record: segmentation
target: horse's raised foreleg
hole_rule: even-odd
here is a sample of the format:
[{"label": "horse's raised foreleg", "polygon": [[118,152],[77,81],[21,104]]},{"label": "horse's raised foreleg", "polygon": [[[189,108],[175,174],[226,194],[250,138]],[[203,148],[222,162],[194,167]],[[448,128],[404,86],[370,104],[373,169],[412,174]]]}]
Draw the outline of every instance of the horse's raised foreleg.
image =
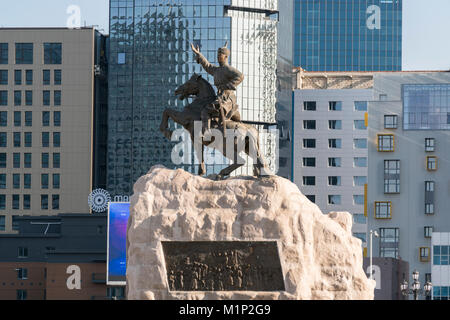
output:
[{"label": "horse's raised foreleg", "polygon": [[170,140],[173,132],[168,129],[168,121],[170,117],[174,122],[179,124],[183,126],[187,125],[189,123],[189,119],[185,113],[183,112],[177,111],[173,109],[165,109],[163,113],[162,120],[160,126],[160,130],[164,135],[166,138]]}]

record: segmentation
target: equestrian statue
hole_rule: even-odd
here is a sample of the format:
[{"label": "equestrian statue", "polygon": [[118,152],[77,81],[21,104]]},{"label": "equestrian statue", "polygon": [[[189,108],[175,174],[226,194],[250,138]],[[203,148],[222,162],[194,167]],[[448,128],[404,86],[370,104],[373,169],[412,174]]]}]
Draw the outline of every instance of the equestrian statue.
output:
[{"label": "equestrian statue", "polygon": [[[242,83],[244,77],[242,73],[227,63],[230,53],[226,43],[224,47],[218,49],[218,57],[219,66],[211,64],[201,53],[198,47],[191,44],[192,51],[195,55],[197,63],[201,65],[205,71],[214,77],[214,84],[217,89],[217,94],[209,82],[200,75],[195,74],[185,83],[175,90],[175,94],[181,100],[192,97],[193,101],[181,111],[169,108],[164,110],[160,130],[170,141],[172,133],[168,128],[168,122],[169,118],[182,126],[188,131],[193,142],[196,155],[200,162],[198,174],[202,176],[206,171],[203,154],[204,146],[208,146],[218,150],[234,163],[225,168],[217,175],[217,179],[223,179],[227,177],[235,170],[244,165],[245,161],[239,154],[242,150],[254,160],[253,175],[258,176],[271,174],[260,148],[258,130],[251,125],[243,123],[237,105],[235,92],[238,85]],[[215,141],[216,137],[211,132],[215,129],[222,132],[223,141]],[[200,144],[194,142],[196,133],[201,135]],[[194,131],[196,122],[201,124],[200,132]],[[231,144],[225,140],[232,139],[233,151],[226,147]],[[244,146],[240,151],[238,146]]]}]

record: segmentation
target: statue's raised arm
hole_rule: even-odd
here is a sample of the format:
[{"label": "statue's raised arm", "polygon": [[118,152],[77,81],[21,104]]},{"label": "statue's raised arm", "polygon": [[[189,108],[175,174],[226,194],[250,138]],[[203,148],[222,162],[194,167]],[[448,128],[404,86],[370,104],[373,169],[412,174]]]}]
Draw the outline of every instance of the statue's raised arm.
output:
[{"label": "statue's raised arm", "polygon": [[217,67],[212,64],[202,55],[198,46],[196,48],[191,42],[191,47],[196,57],[196,62],[200,64],[206,72],[214,76],[215,69],[219,68]]}]

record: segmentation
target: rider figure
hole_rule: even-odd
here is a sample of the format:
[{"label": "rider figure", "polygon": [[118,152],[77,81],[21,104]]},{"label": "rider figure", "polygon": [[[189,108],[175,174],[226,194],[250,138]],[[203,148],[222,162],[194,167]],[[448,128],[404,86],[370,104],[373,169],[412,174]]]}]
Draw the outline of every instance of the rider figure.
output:
[{"label": "rider figure", "polygon": [[227,47],[226,43],[224,47],[218,49],[218,58],[219,66],[212,65],[200,52],[199,47],[195,48],[193,44],[191,44],[192,49],[196,56],[197,63],[201,64],[205,71],[214,77],[214,85],[218,88],[216,100],[211,104],[205,107],[202,111],[201,117],[203,126],[203,132],[207,131],[211,128],[210,119],[213,118],[220,118],[219,124],[225,127],[225,123],[222,121],[231,120],[240,122],[241,120],[237,105],[235,92],[238,85],[241,84],[244,78],[243,74],[235,68],[228,64],[228,58],[230,55],[230,51]]}]

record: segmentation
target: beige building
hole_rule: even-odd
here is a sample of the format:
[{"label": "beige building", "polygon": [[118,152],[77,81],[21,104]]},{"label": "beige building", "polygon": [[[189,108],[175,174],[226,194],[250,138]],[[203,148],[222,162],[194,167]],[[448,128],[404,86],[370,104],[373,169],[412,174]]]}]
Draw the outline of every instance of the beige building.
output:
[{"label": "beige building", "polygon": [[94,178],[95,162],[99,161],[94,152],[94,131],[99,120],[96,114],[97,107],[96,84],[101,74],[98,67],[100,57],[106,55],[101,49],[104,38],[93,28],[74,29],[58,28],[0,28],[0,233],[15,233],[14,217],[24,215],[51,215],[63,212],[89,212],[87,198],[96,182]]}]

